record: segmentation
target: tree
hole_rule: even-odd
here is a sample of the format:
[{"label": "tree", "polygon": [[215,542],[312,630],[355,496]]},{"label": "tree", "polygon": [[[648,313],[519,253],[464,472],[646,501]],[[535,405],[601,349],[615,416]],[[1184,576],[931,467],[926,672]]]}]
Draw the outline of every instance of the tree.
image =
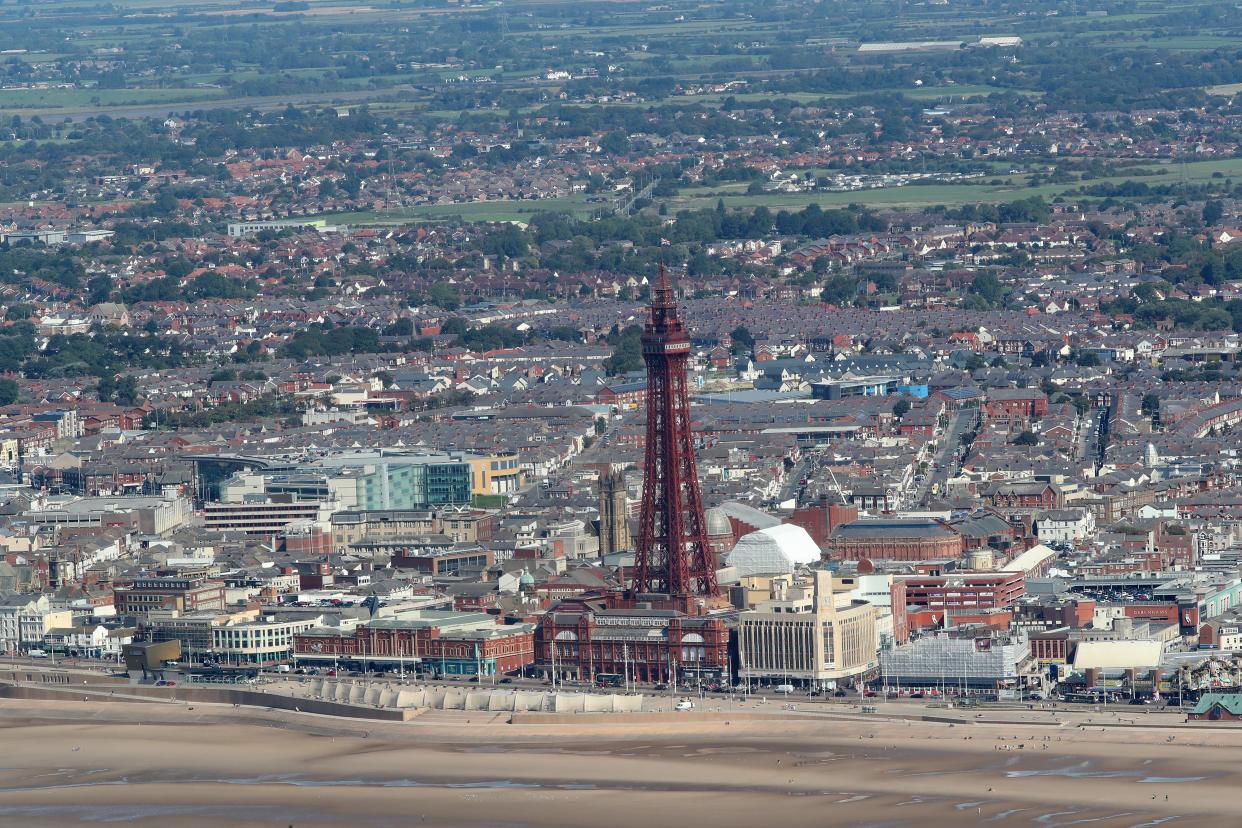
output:
[{"label": "tree", "polygon": [[108,402],[112,400],[115,394],[116,388],[116,382],[114,376],[107,375],[100,378],[96,387],[96,393],[97,399],[101,402]]},{"label": "tree", "polygon": [[481,244],[483,252],[487,254],[516,258],[525,255],[528,251],[528,245],[525,232],[515,225],[508,224],[490,233],[483,239]]},{"label": "tree", "polygon": [[1140,409],[1142,414],[1150,417],[1159,413],[1160,409],[1160,399],[1158,395],[1154,393],[1148,393],[1143,395]]},{"label": "tree", "polygon": [[414,328],[413,321],[408,318],[401,318],[392,324],[386,327],[383,332],[387,336],[412,336],[414,332]]},{"label": "tree", "polygon": [[139,391],[137,381],[134,376],[125,376],[116,382],[116,389],[114,395],[114,400],[118,405],[127,406],[132,406],[137,403],[139,396]]},{"label": "tree", "polygon": [[903,418],[910,410],[911,406],[910,402],[904,399],[900,399],[892,406],[892,412],[895,417],[899,419]]},{"label": "tree", "polygon": [[0,406],[6,406],[11,405],[17,402],[19,397],[19,387],[17,382],[12,379],[0,379]]},{"label": "tree", "polygon": [[1016,446],[1033,446],[1039,444],[1039,439],[1033,432],[1026,430],[1018,435],[1011,443]]},{"label": "tree", "polygon": [[624,155],[630,152],[630,141],[628,137],[624,132],[618,131],[614,131],[608,133],[601,137],[600,142],[600,150],[604,153],[614,155]]},{"label": "tree", "polygon": [[376,373],[375,377],[379,379],[384,389],[388,389],[394,384],[395,380],[394,376],[389,372],[385,370],[382,370]]},{"label": "tree", "polygon": [[1205,225],[1210,226],[1217,224],[1223,216],[1223,207],[1220,201],[1216,200],[1209,200],[1204,205],[1202,212],[1202,220]]},{"label": "tree", "polygon": [[753,353],[755,342],[753,336],[745,326],[738,326],[731,332],[730,336],[732,341],[731,350],[734,355],[748,354]]},{"label": "tree", "polygon": [[454,311],[461,306],[461,300],[455,289],[449,284],[442,282],[438,282],[429,289],[428,294],[430,302],[448,311]]},{"label": "tree", "polygon": [[1135,286],[1131,292],[1135,299],[1144,303],[1151,303],[1158,300],[1157,287],[1151,283],[1146,282]]},{"label": "tree", "polygon": [[969,288],[969,293],[986,303],[990,308],[1002,303],[1006,290],[994,273],[984,272],[976,275]]},{"label": "tree", "polygon": [[638,370],[642,368],[644,364],[641,348],[641,329],[636,325],[632,325],[621,331],[617,331],[605,339],[614,347],[613,355],[604,360],[604,367],[608,375],[616,375]]},{"label": "tree", "polygon": [[87,300],[87,304],[92,305],[96,305],[107,301],[111,294],[112,290],[112,282],[110,277],[105,274],[101,274],[92,278],[88,281],[87,286],[89,292]]}]

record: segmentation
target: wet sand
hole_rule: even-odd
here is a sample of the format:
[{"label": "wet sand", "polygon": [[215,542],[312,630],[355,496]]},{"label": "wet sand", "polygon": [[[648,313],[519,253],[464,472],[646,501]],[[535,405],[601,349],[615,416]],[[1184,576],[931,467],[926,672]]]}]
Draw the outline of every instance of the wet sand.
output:
[{"label": "wet sand", "polygon": [[1225,826],[1238,824],[1236,797],[1242,730],[1092,729],[1014,724],[947,724],[839,717],[786,720],[599,725],[513,725],[459,714],[431,714],[409,723],[368,725],[339,719],[211,706],[0,701],[0,826],[72,826],[124,823],[140,826],[448,826],[606,828],[625,826],[925,826],[954,825]]}]

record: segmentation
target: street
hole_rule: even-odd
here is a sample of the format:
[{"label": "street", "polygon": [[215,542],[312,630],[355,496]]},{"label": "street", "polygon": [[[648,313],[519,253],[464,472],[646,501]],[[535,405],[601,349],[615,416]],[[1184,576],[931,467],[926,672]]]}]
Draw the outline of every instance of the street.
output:
[{"label": "street", "polygon": [[961,436],[969,430],[977,421],[978,411],[974,409],[967,409],[956,412],[950,420],[932,464],[926,473],[925,478],[912,494],[907,502],[912,506],[924,505],[930,498],[933,485],[939,483],[941,493],[947,481],[959,468],[956,451],[960,445]]}]

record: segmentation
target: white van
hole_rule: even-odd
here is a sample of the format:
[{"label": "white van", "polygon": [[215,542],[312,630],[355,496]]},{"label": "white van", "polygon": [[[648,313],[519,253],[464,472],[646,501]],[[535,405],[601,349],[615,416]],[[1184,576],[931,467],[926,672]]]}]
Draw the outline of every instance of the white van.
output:
[{"label": "white van", "polygon": [[41,659],[50,657],[45,651],[41,649],[32,649],[27,652],[28,657],[32,658]]},{"label": "white van", "polygon": [[287,664],[278,664],[272,668],[274,672],[279,673],[288,673],[292,672],[292,667]]},{"label": "white van", "polygon": [[790,684],[780,684],[775,687],[775,692],[785,694],[787,695],[795,692],[794,686]]},{"label": "white van", "polygon": [[686,711],[691,710],[695,707],[693,701],[686,699],[684,699],[677,702],[674,709],[678,711]]}]

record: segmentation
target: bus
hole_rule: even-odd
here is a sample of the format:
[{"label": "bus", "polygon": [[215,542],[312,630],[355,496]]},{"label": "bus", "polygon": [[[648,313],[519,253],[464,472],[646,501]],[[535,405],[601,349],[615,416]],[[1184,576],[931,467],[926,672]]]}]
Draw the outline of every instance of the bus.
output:
[{"label": "bus", "polygon": [[621,674],[603,673],[598,673],[595,677],[595,682],[598,687],[621,687],[624,683],[624,678]]},{"label": "bus", "polygon": [[1065,694],[1064,701],[1070,703],[1098,704],[1106,702],[1106,697],[1104,693],[1100,691],[1088,691],[1084,692],[1072,692]]}]

